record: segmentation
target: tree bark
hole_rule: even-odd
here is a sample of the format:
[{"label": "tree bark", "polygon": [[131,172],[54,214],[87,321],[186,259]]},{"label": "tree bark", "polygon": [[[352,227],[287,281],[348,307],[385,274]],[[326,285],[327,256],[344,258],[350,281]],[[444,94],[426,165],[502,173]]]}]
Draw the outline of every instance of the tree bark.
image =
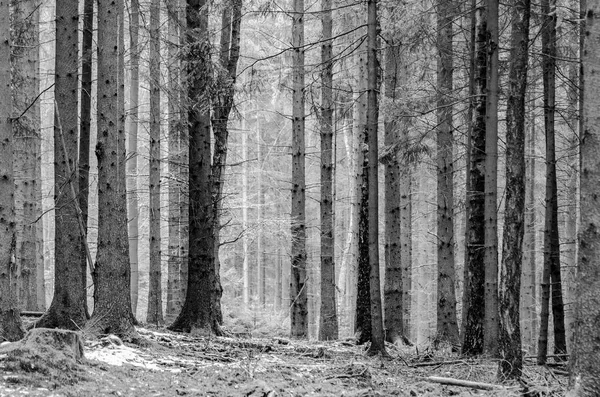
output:
[{"label": "tree bark", "polygon": [[[386,340],[391,343],[402,342],[405,338],[403,296],[402,241],[401,206],[401,179],[400,163],[396,152],[385,157],[385,273],[384,296],[384,326],[386,333]],[[387,39],[387,46],[385,60],[385,95],[387,100],[393,104],[396,100],[396,93],[398,89],[398,82],[401,77],[402,64],[400,43],[391,35]],[[388,116],[384,123],[386,149],[391,147],[400,139],[399,122]]]},{"label": "tree bark", "polygon": [[548,336],[549,301],[551,294],[554,331],[555,353],[562,354],[566,353],[566,341],[564,325],[564,310],[562,296],[562,287],[560,267],[560,248],[558,224],[558,198],[556,174],[555,117],[556,44],[556,0],[543,0],[541,4],[544,23],[541,28],[543,60],[542,64],[544,88],[544,120],[546,139],[546,180],[544,242],[544,266],[542,280],[542,304],[540,334],[538,344],[538,364],[546,363]]},{"label": "tree bark", "polygon": [[181,82],[180,67],[181,69],[180,54],[178,50],[180,37],[179,2],[168,2],[167,7],[168,40],[167,44],[168,62],[168,148],[169,163],[168,202],[168,254],[167,277],[167,298],[165,317],[166,323],[171,323],[180,311],[183,303],[181,295],[181,271],[182,259],[180,249],[180,224],[181,220],[180,203],[183,198],[180,194],[182,180],[179,179],[181,164],[181,149],[180,144],[181,140],[182,120],[180,116],[182,104],[180,100]]},{"label": "tree bark", "polygon": [[219,95],[215,99],[213,123],[215,142],[212,171],[213,177],[213,201],[215,241],[214,239],[216,286],[216,293],[214,297],[214,303],[217,311],[218,321],[222,323],[222,313],[220,307],[220,301],[223,291],[220,281],[220,265],[219,256],[221,219],[223,196],[224,175],[227,160],[229,131],[227,125],[233,105],[234,95],[234,87],[236,80],[237,64],[239,59],[242,10],[242,0],[232,0],[231,8],[223,10],[222,19],[222,30],[220,59],[224,82],[224,86]]},{"label": "tree bark", "polygon": [[370,355],[378,354],[387,355],[384,342],[384,334],[381,295],[379,260],[379,208],[378,204],[379,194],[378,178],[379,162],[378,139],[378,115],[379,109],[378,94],[379,88],[378,35],[377,0],[368,0],[367,5],[368,18],[367,25],[367,44],[368,48],[367,59],[368,76],[367,99],[368,103],[367,118],[368,153],[368,179],[369,247],[370,282],[371,330],[371,344],[368,351]]},{"label": "tree bark", "polygon": [[474,54],[475,58],[473,67],[474,91],[473,108],[474,106],[473,124],[469,157],[470,161],[469,167],[467,199],[468,213],[465,254],[465,267],[463,303],[463,314],[461,338],[462,342],[462,353],[468,355],[477,355],[483,353],[483,348],[485,308],[485,291],[484,246],[485,240],[484,219],[485,195],[484,197],[485,178],[484,171],[485,167],[486,131],[485,125],[486,109],[487,75],[487,23],[484,5],[478,4],[475,13],[475,32]]},{"label": "tree bark", "polygon": [[130,288],[131,279],[127,227],[126,176],[125,169],[126,151],[125,147],[123,87],[120,83],[123,51],[123,1],[119,0],[111,3],[98,2],[98,81],[102,82],[98,87],[98,117],[97,121],[98,139],[95,151],[98,162],[98,247],[93,277],[95,281],[95,299],[94,312],[85,330],[94,334],[112,333],[127,338],[137,337],[134,325],[134,316],[132,312]]},{"label": "tree bark", "polygon": [[85,274],[81,265],[85,258],[82,250],[83,240],[78,218],[78,204],[75,200],[79,192],[76,163],[78,156],[78,99],[76,94],[78,90],[78,78],[77,74],[79,58],[78,37],[79,33],[78,18],[78,0],[60,1],[56,6],[56,39],[55,82],[54,150],[55,196],[55,286],[53,299],[49,309],[35,327],[77,329],[83,327],[87,319],[86,296],[84,288]]},{"label": "tree bark", "polygon": [[320,116],[321,130],[321,205],[320,209],[321,227],[321,303],[319,333],[319,340],[334,340],[338,338],[337,310],[335,276],[334,241],[333,162],[333,77],[332,26],[332,0],[327,0],[321,1],[323,41],[321,52],[321,61],[323,70],[321,72],[321,112]]},{"label": "tree bark", "polygon": [[454,245],[454,206],[453,175],[454,171],[453,150],[453,108],[452,104],[453,82],[453,25],[455,3],[451,0],[439,0],[437,6],[437,47],[438,51],[437,72],[437,86],[438,90],[437,107],[437,243],[437,264],[438,268],[437,283],[437,331],[436,340],[450,343],[457,347],[460,343],[456,309]]},{"label": "tree bark", "polygon": [[[13,112],[20,117],[13,122],[14,167],[15,193],[16,261],[18,276],[18,295],[19,307],[24,310],[45,311],[45,297],[43,271],[43,258],[39,255],[43,242],[40,238],[42,225],[41,216],[41,169],[39,165],[41,157],[40,112],[39,101],[35,100],[39,93],[39,2],[35,0],[12,2],[13,45],[11,55],[12,68]],[[37,288],[40,284],[42,289]],[[41,266],[42,272],[38,270]]]},{"label": "tree bark", "polygon": [[525,225],[525,198],[526,194],[525,183],[526,168],[525,157],[525,104],[527,84],[530,8],[530,0],[513,0],[511,6],[511,47],[509,73],[509,84],[507,105],[506,164],[506,195],[502,261],[500,269],[499,292],[499,354],[501,360],[499,364],[499,376],[502,380],[520,378],[522,370],[522,356],[520,326],[520,308],[521,266],[523,255],[523,241]]},{"label": "tree bark", "polygon": [[128,150],[127,152],[128,160],[126,165],[127,179],[127,206],[129,246],[129,252],[131,271],[131,294],[132,310],[135,316],[137,311],[139,278],[138,261],[139,223],[138,196],[138,189],[137,185],[138,175],[137,165],[138,161],[137,153],[138,139],[139,90],[139,50],[138,46],[139,38],[139,0],[131,0],[131,6],[129,26],[130,46],[130,62],[131,84],[129,92]]},{"label": "tree bark", "polygon": [[600,328],[597,321],[600,316],[600,234],[597,226],[600,222],[599,207],[597,189],[600,183],[600,166],[598,162],[598,153],[600,149],[600,116],[597,110],[600,105],[600,98],[597,93],[600,89],[600,49],[597,44],[600,39],[600,3],[592,1],[582,5],[585,12],[585,31],[582,57],[583,61],[582,69],[584,86],[583,109],[583,132],[581,144],[581,182],[580,189],[581,211],[581,230],[579,238],[578,278],[575,305],[575,334],[571,359],[571,391],[568,395],[585,397],[600,395]]},{"label": "tree bark", "polygon": [[210,100],[208,94],[212,79],[212,68],[210,62],[210,46],[208,34],[208,5],[206,0],[187,0],[187,7],[187,72],[188,95],[189,155],[189,243],[188,292],[181,313],[169,328],[173,331],[221,335],[215,298],[218,293],[214,257],[214,216],[212,196],[210,113]]},{"label": "tree bark", "polygon": [[[13,135],[11,123],[13,108],[11,100],[1,100],[0,105],[0,138],[3,143],[0,147],[0,273],[0,341],[15,341],[21,339],[24,333],[19,314],[17,299],[17,293],[13,280],[16,276],[16,267],[14,261],[16,242],[14,219],[14,206],[13,195],[15,190],[13,172]],[[10,63],[11,49],[10,24],[10,12],[9,1],[0,3],[0,98],[11,98],[11,67]]]},{"label": "tree bark", "polygon": [[305,107],[304,92],[305,88],[304,65],[305,54],[304,43],[304,0],[294,0],[293,5],[292,41],[293,51],[293,105],[292,128],[292,192],[291,215],[292,219],[291,230],[292,243],[291,254],[291,284],[290,288],[291,310],[291,336],[297,338],[308,338],[307,284],[308,280],[306,269],[306,233],[305,210]]},{"label": "tree bark", "polygon": [[152,0],[150,4],[150,20],[149,31],[150,35],[149,56],[150,121],[149,132],[149,221],[149,279],[148,302],[146,322],[150,324],[162,325],[164,323],[162,305],[162,288],[161,283],[162,279],[161,264],[161,239],[160,224],[161,220],[160,189],[161,166],[160,161],[161,156],[160,145],[160,123],[161,115],[160,102],[161,98],[160,91],[160,0]]}]

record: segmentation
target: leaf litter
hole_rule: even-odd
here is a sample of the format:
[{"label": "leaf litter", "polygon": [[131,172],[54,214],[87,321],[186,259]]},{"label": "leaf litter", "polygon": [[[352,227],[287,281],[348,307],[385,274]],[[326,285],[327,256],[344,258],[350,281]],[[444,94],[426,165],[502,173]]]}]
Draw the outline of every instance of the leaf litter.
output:
[{"label": "leaf litter", "polygon": [[[42,371],[44,364],[31,368],[8,365],[8,356],[0,348],[0,397],[17,396],[87,397],[94,396],[262,396],[345,396],[349,397],[384,396],[516,396],[520,395],[543,396],[563,395],[568,380],[564,374],[552,372],[551,368],[525,365],[523,382],[510,384],[492,391],[431,383],[426,378],[430,376],[446,377],[479,382],[496,383],[497,362],[493,360],[463,359],[449,352],[428,350],[418,353],[414,347],[387,345],[390,358],[366,357],[364,346],[356,346],[353,340],[325,342],[294,341],[283,338],[260,338],[204,337],[176,333],[154,328],[137,328],[139,335],[148,342],[143,346],[123,343],[118,337],[110,335],[98,340],[89,340],[84,343],[84,359],[60,370]],[[56,357],[48,351],[46,359],[51,361]],[[38,357],[40,364],[44,361],[43,357]]]}]

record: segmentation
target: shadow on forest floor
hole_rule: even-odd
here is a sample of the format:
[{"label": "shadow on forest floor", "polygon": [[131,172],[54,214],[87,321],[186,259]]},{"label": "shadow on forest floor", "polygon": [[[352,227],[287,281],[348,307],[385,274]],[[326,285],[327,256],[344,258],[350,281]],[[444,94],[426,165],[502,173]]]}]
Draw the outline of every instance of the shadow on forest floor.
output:
[{"label": "shadow on forest floor", "polygon": [[351,341],[321,342],[292,341],[284,338],[261,338],[195,337],[154,328],[138,328],[139,334],[150,342],[147,347],[122,344],[117,337],[109,337],[94,341],[86,341],[84,345],[84,359],[71,370],[36,371],[37,364],[21,367],[7,365],[7,356],[0,348],[0,397],[9,396],[231,396],[423,396],[470,395],[515,396],[525,394],[533,396],[563,395],[567,380],[564,371],[535,366],[530,361],[524,372],[529,389],[525,390],[523,384],[509,384],[494,390],[477,390],[469,387],[449,386],[431,382],[426,377],[434,376],[490,383],[496,383],[497,363],[491,360],[468,360],[440,352],[428,351],[417,356],[414,348],[389,346],[390,359],[365,357],[364,347],[357,346]]}]

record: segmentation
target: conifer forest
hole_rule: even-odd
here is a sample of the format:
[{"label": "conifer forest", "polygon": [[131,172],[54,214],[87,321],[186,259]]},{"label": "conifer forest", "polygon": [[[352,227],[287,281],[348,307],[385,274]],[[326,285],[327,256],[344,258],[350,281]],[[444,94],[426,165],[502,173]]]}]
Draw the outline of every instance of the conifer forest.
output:
[{"label": "conifer forest", "polygon": [[600,397],[600,4],[597,0],[83,0],[0,0],[0,396],[423,396],[464,395]]}]

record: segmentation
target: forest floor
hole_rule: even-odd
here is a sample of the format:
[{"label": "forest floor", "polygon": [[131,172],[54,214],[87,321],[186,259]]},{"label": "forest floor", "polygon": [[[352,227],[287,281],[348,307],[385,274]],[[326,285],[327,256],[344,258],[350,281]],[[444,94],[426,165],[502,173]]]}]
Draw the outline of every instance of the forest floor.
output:
[{"label": "forest floor", "polygon": [[563,395],[567,382],[566,370],[535,366],[533,360],[526,360],[523,382],[495,386],[494,390],[479,390],[471,387],[451,386],[435,383],[427,378],[433,376],[496,384],[497,361],[463,359],[444,351],[427,350],[418,353],[414,347],[387,346],[390,358],[366,357],[364,346],[357,346],[353,341],[317,342],[297,341],[284,338],[198,337],[149,327],[137,329],[145,346],[125,344],[115,337],[84,341],[84,360],[69,363],[44,356],[16,365],[8,365],[6,356],[0,347],[0,396],[124,396],[265,396],[465,396],[469,395],[512,396],[524,395],[535,396]]}]

